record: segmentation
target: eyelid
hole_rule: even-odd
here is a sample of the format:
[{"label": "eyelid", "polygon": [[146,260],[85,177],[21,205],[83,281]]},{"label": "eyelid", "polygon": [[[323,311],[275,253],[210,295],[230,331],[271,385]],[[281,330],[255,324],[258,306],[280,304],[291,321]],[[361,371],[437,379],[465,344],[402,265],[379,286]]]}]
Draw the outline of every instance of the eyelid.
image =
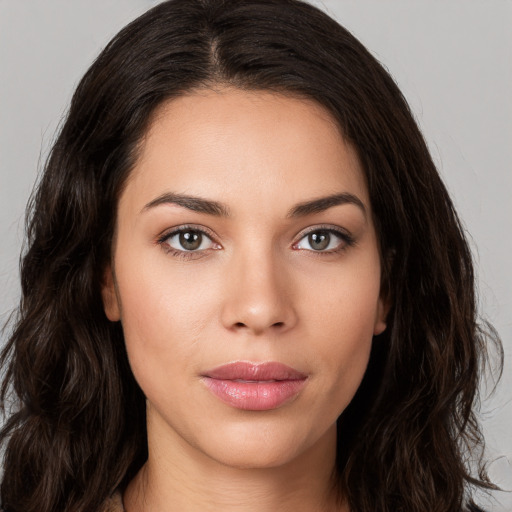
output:
[{"label": "eyelid", "polygon": [[306,250],[318,254],[327,254],[334,253],[354,245],[356,241],[352,234],[347,230],[339,226],[324,224],[311,226],[301,231],[295,238],[296,241],[292,243],[292,248],[296,248],[300,241],[310,234],[320,231],[326,231],[333,234],[343,240],[344,242],[340,248],[323,251],[317,251],[306,249],[297,249],[300,250]]},{"label": "eyelid", "polygon": [[200,225],[190,224],[184,224],[165,229],[162,233],[157,236],[156,241],[158,243],[162,243],[166,240],[172,236],[188,230],[191,231],[197,231],[201,233],[209,238],[214,242],[218,244],[216,235],[208,228]]},{"label": "eyelid", "polygon": [[[191,224],[184,224],[167,229],[157,237],[155,243],[161,247],[166,253],[171,255],[175,258],[186,261],[198,259],[208,255],[209,251],[221,249],[222,247],[216,240],[216,235],[209,229],[203,226]],[[192,250],[178,249],[165,242],[171,238],[179,234],[188,231],[195,231],[200,233],[204,236],[209,239],[213,247],[209,247],[204,249]]]}]

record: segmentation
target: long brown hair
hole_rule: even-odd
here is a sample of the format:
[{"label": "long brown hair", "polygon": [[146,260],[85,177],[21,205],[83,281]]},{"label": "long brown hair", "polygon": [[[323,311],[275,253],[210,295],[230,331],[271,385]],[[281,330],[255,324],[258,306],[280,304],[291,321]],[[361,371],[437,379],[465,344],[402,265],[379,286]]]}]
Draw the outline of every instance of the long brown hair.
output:
[{"label": "long brown hair", "polygon": [[464,460],[468,449],[482,444],[474,412],[479,374],[487,338],[498,340],[492,330],[486,336],[477,321],[472,260],[461,225],[405,99],[387,72],[349,32],[316,8],[298,0],[171,0],[155,7],[123,29],[102,52],[81,81],[73,97],[67,117],[28,208],[26,250],[21,263],[22,297],[2,359],[5,374],[0,399],[9,413],[0,435],[5,451],[1,498],[5,512],[95,511],[109,494],[128,483],[147,458],[144,397],[129,368],[121,325],[106,320],[100,293],[102,273],[110,257],[118,197],[137,158],[137,149],[152,114],[162,102],[200,87],[224,84],[250,90],[269,90],[315,100],[335,116],[346,139],[356,147],[365,171],[383,260],[383,287],[392,303],[387,332],[375,339],[369,366],[359,391],[338,422],[337,485],[348,498],[352,512],[451,512],[462,509],[470,484],[490,487],[483,474],[471,476]]}]

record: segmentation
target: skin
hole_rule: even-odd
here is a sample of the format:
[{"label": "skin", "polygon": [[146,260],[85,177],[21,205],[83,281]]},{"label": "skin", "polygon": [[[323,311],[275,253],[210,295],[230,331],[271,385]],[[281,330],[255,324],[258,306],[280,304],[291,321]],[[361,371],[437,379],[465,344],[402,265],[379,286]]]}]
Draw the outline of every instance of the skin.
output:
[{"label": "skin", "polygon": [[[126,511],[290,511],[347,510],[331,487],[336,447],[336,420],[356,393],[366,368],[373,337],[384,331],[387,306],[380,293],[381,272],[379,251],[365,179],[355,150],[344,141],[330,113],[311,101],[264,92],[250,92],[227,88],[197,91],[164,104],[155,115],[141,147],[140,156],[120,198],[112,265],[106,272],[103,293],[105,311],[110,321],[122,321],[131,368],[147,399],[149,459],[123,495]],[[242,411],[222,402],[208,390],[200,377],[209,369],[234,361],[279,361],[307,375],[307,382],[296,398],[270,411]],[[194,211],[182,204],[154,201],[166,193],[189,195],[222,203],[229,216]],[[290,217],[290,210],[305,202],[339,193],[352,194],[361,204],[343,203],[315,212]],[[173,229],[181,226],[208,231],[199,250],[185,252],[177,236],[164,238]],[[353,243],[333,233],[327,251],[311,245],[307,230],[337,229],[349,234]]]}]

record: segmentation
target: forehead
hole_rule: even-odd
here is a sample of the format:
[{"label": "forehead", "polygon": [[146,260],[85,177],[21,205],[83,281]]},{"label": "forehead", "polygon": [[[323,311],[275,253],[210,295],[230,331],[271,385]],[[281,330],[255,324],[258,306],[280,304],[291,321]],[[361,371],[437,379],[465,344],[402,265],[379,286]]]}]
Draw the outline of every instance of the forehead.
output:
[{"label": "forehead", "polygon": [[160,194],[170,191],[211,197],[223,201],[244,204],[242,198],[250,198],[262,208],[276,208],[309,198],[343,192],[355,193],[369,208],[369,201],[365,179],[356,151],[343,137],[336,121],[326,109],[313,101],[269,92],[253,91],[226,88],[217,90],[198,90],[165,103],[156,111],[141,145],[138,159],[121,200],[126,202],[128,195],[134,208]]}]

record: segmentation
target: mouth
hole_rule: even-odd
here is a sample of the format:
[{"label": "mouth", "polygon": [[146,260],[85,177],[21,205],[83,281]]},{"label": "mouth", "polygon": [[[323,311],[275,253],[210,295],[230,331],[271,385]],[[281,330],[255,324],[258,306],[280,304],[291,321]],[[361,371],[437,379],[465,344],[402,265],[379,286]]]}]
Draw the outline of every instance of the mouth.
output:
[{"label": "mouth", "polygon": [[307,381],[307,375],[281,363],[275,362],[255,363],[239,361],[217,367],[204,373],[201,378],[207,388],[218,398],[223,402],[235,408],[244,410],[261,411],[276,409],[290,402],[297,397]]}]

